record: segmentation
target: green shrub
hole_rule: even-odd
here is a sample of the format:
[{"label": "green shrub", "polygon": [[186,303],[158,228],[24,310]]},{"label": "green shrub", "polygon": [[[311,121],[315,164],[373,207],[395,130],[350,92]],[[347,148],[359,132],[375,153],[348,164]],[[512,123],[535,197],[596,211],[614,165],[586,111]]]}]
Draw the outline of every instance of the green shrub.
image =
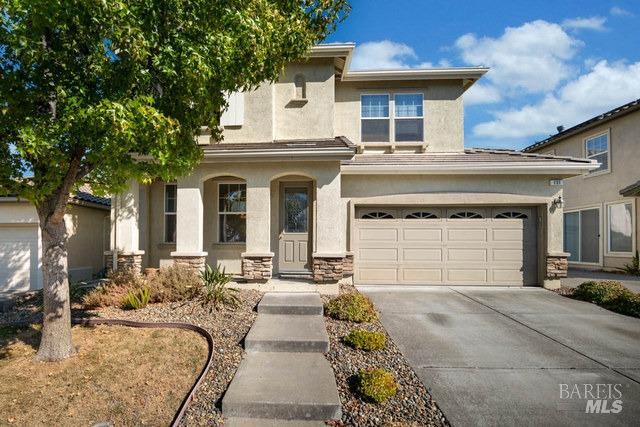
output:
[{"label": "green shrub", "polygon": [[129,291],[137,291],[148,285],[145,278],[129,269],[125,269],[109,273],[107,282],[95,288],[90,290],[82,296],[81,301],[86,308],[96,308],[110,306],[118,306],[122,305],[124,299],[127,295]]},{"label": "green shrub", "polygon": [[135,310],[143,308],[147,306],[151,298],[150,290],[145,286],[144,288],[136,290],[129,290],[123,299],[122,304],[123,309],[133,309]]},{"label": "green shrub", "polygon": [[356,349],[361,349],[367,351],[383,349],[386,343],[386,338],[385,334],[380,332],[368,331],[361,329],[352,329],[348,335],[344,339],[345,343]]},{"label": "green shrub", "polygon": [[640,252],[636,251],[634,256],[629,264],[624,264],[626,265],[622,268],[627,274],[634,275],[640,275],[640,260],[639,253]]},{"label": "green shrub", "polygon": [[618,296],[601,305],[605,308],[620,314],[636,317],[640,317],[640,294],[635,293],[625,288]]},{"label": "green shrub", "polygon": [[228,305],[236,308],[240,302],[236,294],[239,290],[227,287],[227,285],[232,279],[232,275],[226,273],[225,269],[219,265],[214,268],[206,264],[205,270],[200,275],[203,284],[200,295],[203,305],[213,305],[214,309],[221,305]]},{"label": "green shrub", "polygon": [[174,264],[168,267],[161,268],[157,274],[147,278],[148,284],[152,297],[152,303],[169,302],[189,300],[198,297],[202,283],[198,274],[194,269],[187,266]]},{"label": "green shrub", "polygon": [[335,319],[350,321],[358,323],[369,322],[377,319],[377,314],[371,301],[365,296],[359,293],[356,292],[343,294],[329,301],[325,306],[325,314]]},{"label": "green shrub", "polygon": [[383,369],[379,368],[377,369],[368,369],[359,371],[355,380],[355,386],[356,390],[364,399],[379,403],[383,402],[397,393],[397,385],[394,375]]},{"label": "green shrub", "polygon": [[602,305],[618,297],[626,288],[619,281],[591,281],[583,283],[576,288],[572,295],[574,298]]}]

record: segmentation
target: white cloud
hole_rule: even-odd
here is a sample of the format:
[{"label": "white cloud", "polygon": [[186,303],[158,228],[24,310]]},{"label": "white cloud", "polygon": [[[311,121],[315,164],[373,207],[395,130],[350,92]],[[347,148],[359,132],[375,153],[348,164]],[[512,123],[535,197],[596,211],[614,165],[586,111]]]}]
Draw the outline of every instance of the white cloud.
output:
[{"label": "white cloud", "polygon": [[574,71],[568,62],[575,56],[577,48],[583,44],[568,34],[559,24],[538,20],[516,27],[508,27],[499,38],[484,37],[480,38],[473,34],[466,34],[457,39],[455,45],[465,63],[472,65],[484,65],[493,68],[486,76],[491,83],[502,91],[535,93],[544,92],[555,89],[562,81],[570,77]]},{"label": "white cloud", "polygon": [[387,40],[361,43],[355,50],[351,65],[352,69],[365,70],[393,69],[408,68],[407,60],[414,60],[418,58],[412,47],[402,43],[398,43]]},{"label": "white cloud", "polygon": [[494,112],[494,120],[476,125],[473,129],[474,136],[496,138],[526,138],[553,133],[557,125],[571,126],[637,98],[640,94],[640,62],[631,64],[600,61],[588,72],[568,82],[554,94],[549,94],[540,102],[517,109]]},{"label": "white cloud", "polygon": [[580,17],[568,19],[566,19],[561,23],[564,28],[575,30],[587,30],[604,31],[605,29],[604,25],[606,21],[606,17],[594,16],[595,17],[584,18]]},{"label": "white cloud", "polygon": [[427,61],[421,63],[416,66],[416,68],[448,68],[452,67],[452,64],[449,60],[445,59],[441,59],[435,64],[432,62]]},{"label": "white cloud", "polygon": [[471,88],[466,91],[464,95],[464,105],[471,105],[488,104],[500,102],[502,100],[502,96],[497,88],[489,84],[475,83]]},{"label": "white cloud", "polygon": [[609,13],[614,16],[633,16],[635,15],[631,12],[620,7],[616,6],[615,6],[610,9]]}]

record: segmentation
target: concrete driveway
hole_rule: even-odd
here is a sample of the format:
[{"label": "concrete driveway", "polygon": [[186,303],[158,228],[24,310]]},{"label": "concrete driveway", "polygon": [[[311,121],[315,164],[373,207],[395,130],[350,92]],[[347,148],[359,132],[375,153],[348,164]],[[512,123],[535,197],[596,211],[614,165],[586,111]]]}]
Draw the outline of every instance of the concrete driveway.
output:
[{"label": "concrete driveway", "polygon": [[[380,312],[382,322],[449,420],[454,426],[506,425],[636,425],[640,417],[640,320],[616,314],[587,303],[576,301],[539,288],[499,288],[457,287],[401,288],[389,286],[359,288],[372,298]],[[590,398],[607,400],[604,412],[611,409],[615,400],[621,400],[622,411],[618,413],[584,413]]]}]

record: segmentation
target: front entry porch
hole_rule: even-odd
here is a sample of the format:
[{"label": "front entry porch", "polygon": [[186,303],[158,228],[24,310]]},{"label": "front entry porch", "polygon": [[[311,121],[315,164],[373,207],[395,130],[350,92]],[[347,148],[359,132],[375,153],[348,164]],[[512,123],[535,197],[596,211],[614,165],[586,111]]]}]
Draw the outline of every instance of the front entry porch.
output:
[{"label": "front entry porch", "polygon": [[173,183],[154,182],[148,186],[132,182],[128,191],[118,196],[122,203],[115,203],[113,215],[114,236],[110,256],[116,249],[122,267],[127,254],[136,254],[135,268],[160,267],[175,263],[185,264],[195,268],[203,268],[205,264],[222,266],[240,281],[263,282],[286,275],[310,279],[317,283],[336,282],[348,274],[346,250],[347,202],[341,198],[340,166],[338,161],[297,162],[294,169],[286,162],[203,163],[192,174]]}]

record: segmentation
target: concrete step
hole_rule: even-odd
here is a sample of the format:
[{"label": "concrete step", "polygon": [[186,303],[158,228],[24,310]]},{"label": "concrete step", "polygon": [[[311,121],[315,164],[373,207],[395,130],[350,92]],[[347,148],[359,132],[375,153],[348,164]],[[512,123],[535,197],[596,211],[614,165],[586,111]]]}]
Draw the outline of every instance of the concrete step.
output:
[{"label": "concrete step", "polygon": [[254,418],[246,418],[233,417],[225,419],[224,427],[322,427],[326,426],[325,421],[309,420],[290,420],[276,419]]},{"label": "concrete step", "polygon": [[244,348],[249,351],[284,352],[305,352],[326,353],[329,349],[329,339],[327,334],[323,317],[318,315],[314,316],[306,315],[277,315],[260,313],[257,317],[245,339]]},{"label": "concrete step", "polygon": [[294,420],[325,420],[341,418],[341,405],[332,368],[324,356],[318,353],[254,352],[247,355],[240,365],[222,401],[222,412],[225,417],[256,418]]},{"label": "concrete step", "polygon": [[323,304],[319,294],[315,292],[305,292],[303,293],[289,292],[287,293],[266,293],[263,297],[258,305],[258,312],[268,314],[284,314],[307,315],[323,315]]}]

